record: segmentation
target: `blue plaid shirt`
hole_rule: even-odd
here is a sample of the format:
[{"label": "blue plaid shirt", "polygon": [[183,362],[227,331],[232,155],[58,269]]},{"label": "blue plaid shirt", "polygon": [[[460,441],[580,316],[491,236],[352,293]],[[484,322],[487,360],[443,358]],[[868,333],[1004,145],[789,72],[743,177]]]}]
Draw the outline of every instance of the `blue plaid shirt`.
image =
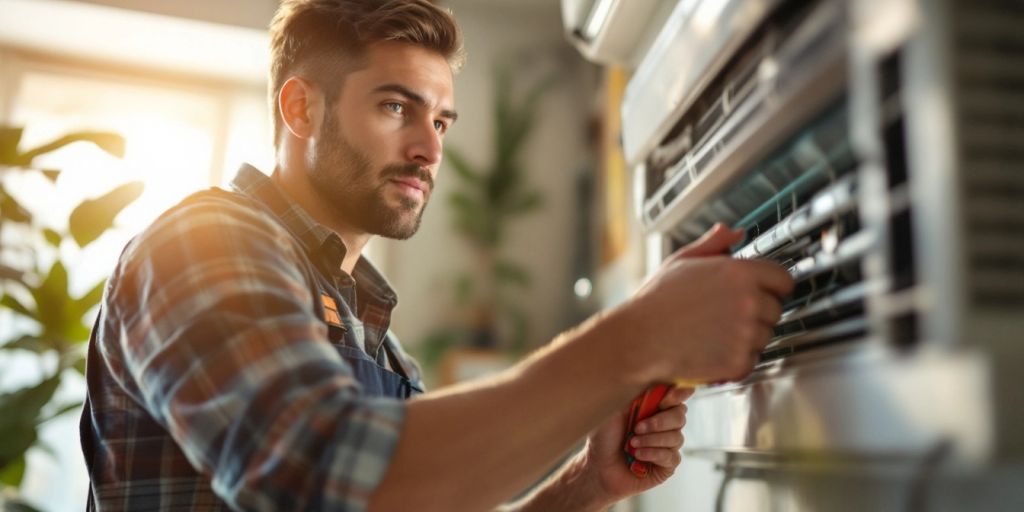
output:
[{"label": "blue plaid shirt", "polygon": [[[87,410],[82,422],[82,441],[90,471],[93,507],[114,510],[320,510],[362,510],[383,476],[397,442],[404,415],[403,401],[363,395],[349,365],[340,357],[336,346],[356,346],[383,365],[391,361],[418,384],[419,370],[387,330],[396,295],[372,265],[361,259],[350,277],[339,268],[346,249],[338,236],[315,222],[281,192],[267,176],[245,165],[232,183],[233,192],[212,190],[197,193],[173,208],[127,245],[109,282],[90,346]],[[328,325],[339,321],[344,328],[331,330]]]}]

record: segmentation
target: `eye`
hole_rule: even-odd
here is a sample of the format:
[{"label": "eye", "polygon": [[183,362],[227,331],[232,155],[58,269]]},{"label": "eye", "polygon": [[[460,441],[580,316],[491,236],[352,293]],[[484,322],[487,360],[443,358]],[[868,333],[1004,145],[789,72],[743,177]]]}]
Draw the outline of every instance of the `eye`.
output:
[{"label": "eye", "polygon": [[438,121],[434,121],[434,124],[435,130],[442,134],[446,132],[447,126],[443,121],[437,120]]},{"label": "eye", "polygon": [[396,114],[404,114],[404,107],[401,103],[393,102],[388,102],[384,104],[383,103],[383,107],[389,111]]}]

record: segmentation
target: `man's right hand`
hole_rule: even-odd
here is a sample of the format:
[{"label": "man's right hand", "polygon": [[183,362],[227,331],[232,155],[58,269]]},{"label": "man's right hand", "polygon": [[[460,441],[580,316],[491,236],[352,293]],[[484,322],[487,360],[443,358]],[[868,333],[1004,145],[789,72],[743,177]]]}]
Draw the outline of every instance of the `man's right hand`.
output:
[{"label": "man's right hand", "polygon": [[632,374],[642,382],[667,381],[682,379],[706,382],[741,379],[751,371],[761,351],[771,339],[774,326],[781,316],[780,298],[791,292],[794,284],[790,275],[778,265],[767,261],[737,260],[725,255],[730,247],[742,239],[742,233],[718,224],[697,240],[668,257],[662,266],[621,310],[629,324],[629,331],[637,334],[629,351]]}]

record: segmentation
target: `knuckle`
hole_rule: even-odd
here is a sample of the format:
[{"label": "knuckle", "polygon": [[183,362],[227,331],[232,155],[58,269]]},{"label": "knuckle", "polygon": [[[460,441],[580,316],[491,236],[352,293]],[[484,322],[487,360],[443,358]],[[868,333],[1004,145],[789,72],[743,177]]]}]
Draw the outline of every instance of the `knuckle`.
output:
[{"label": "knuckle", "polygon": [[674,422],[679,423],[685,418],[686,410],[682,404],[679,406],[675,407],[673,417],[676,421]]},{"label": "knuckle", "polygon": [[686,410],[682,408],[679,408],[676,413],[675,418],[674,424],[678,427],[676,428],[681,428],[685,424],[686,416]]},{"label": "knuckle", "polygon": [[670,446],[676,447],[677,448],[682,446],[683,439],[683,435],[680,431],[676,431],[672,433]]},{"label": "knuckle", "polygon": [[735,260],[723,260],[721,263],[721,269],[720,271],[724,278],[728,279],[731,282],[740,282],[742,270]]},{"label": "knuckle", "polygon": [[749,278],[749,272],[747,266],[741,261],[732,260],[730,267],[733,277],[741,283],[745,283]]},{"label": "knuckle", "polygon": [[749,323],[741,323],[737,325],[737,337],[740,342],[745,345],[755,341],[757,334],[756,329]]},{"label": "knuckle", "polygon": [[666,418],[664,415],[660,415],[653,418],[652,419],[651,427],[651,431],[662,431],[666,429]]},{"label": "knuckle", "polygon": [[647,423],[648,432],[653,432],[657,431],[661,429],[661,421],[660,417],[651,417],[644,421]]},{"label": "knuckle", "polygon": [[739,297],[738,308],[743,317],[756,317],[759,309],[758,301],[753,295],[743,295]]}]

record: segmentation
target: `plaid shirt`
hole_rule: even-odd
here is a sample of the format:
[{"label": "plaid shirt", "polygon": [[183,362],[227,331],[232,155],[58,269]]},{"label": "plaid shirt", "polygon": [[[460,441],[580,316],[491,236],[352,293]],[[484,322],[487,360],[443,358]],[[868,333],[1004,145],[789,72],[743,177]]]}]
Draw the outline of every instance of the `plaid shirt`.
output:
[{"label": "plaid shirt", "polygon": [[[170,210],[126,246],[109,284],[90,346],[87,409],[82,421],[82,441],[90,471],[93,507],[116,510],[321,510],[362,510],[387,469],[405,414],[402,400],[367,397],[335,346],[356,346],[383,365],[387,363],[386,343],[399,368],[418,384],[419,370],[387,330],[396,296],[381,275],[363,259],[350,276],[339,269],[346,250],[339,237],[289,201],[267,176],[245,165],[232,183],[235,192],[212,190],[197,193]],[[340,320],[342,329],[328,328]]]}]

